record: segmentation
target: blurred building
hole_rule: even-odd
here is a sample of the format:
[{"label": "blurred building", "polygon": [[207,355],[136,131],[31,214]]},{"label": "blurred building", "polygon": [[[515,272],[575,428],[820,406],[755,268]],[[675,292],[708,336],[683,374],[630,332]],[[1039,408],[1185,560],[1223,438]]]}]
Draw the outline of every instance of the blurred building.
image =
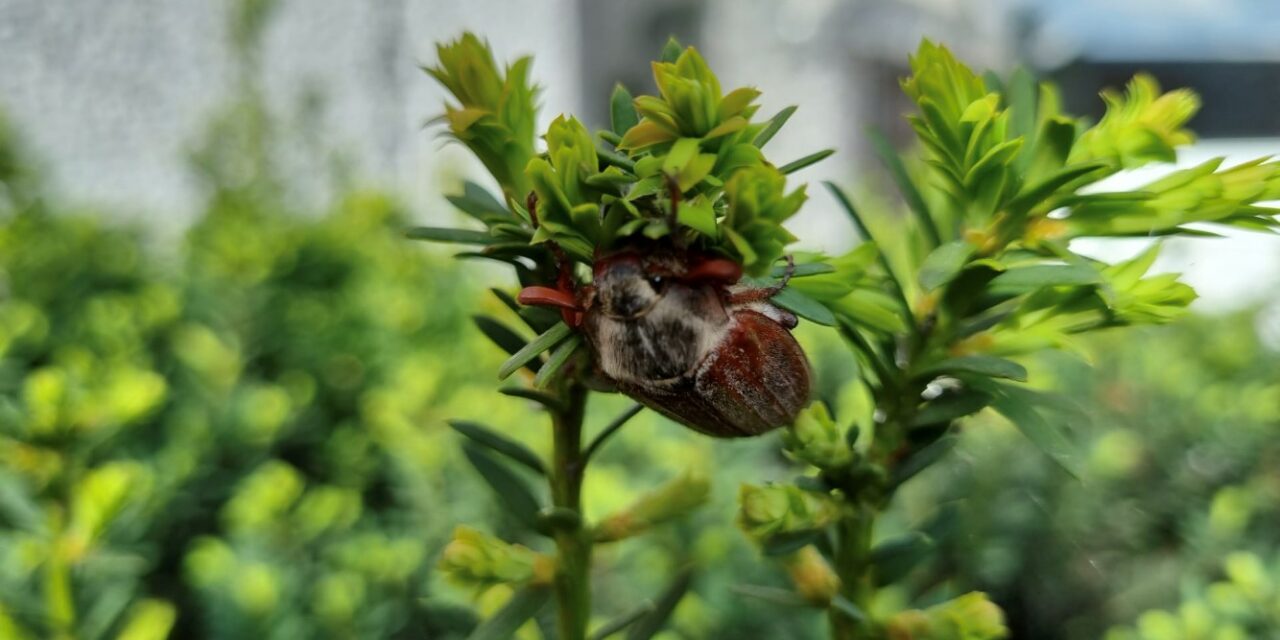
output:
[{"label": "blurred building", "polygon": [[1086,0],[1067,3],[1037,0],[1021,7],[1017,40],[1018,55],[1034,67],[1048,72],[1064,88],[1065,107],[1077,113],[1100,115],[1100,103],[1093,97],[1101,87],[1120,86],[1137,71],[1149,71],[1167,87],[1187,86],[1206,97],[1202,111],[1191,126],[1204,138],[1280,137],[1280,38],[1280,4],[1270,0],[1241,0],[1214,2],[1197,0],[1104,2],[1100,0]]},{"label": "blurred building", "polygon": [[[467,171],[469,159],[456,148],[441,149],[440,139],[421,125],[441,109],[444,94],[417,66],[434,60],[434,44],[470,29],[487,36],[502,59],[534,52],[547,112],[568,110],[579,104],[576,69],[579,53],[574,4],[566,0],[511,3],[503,0],[380,0],[376,2],[304,0],[0,0],[0,57],[6,64],[0,79],[0,110],[16,123],[35,154],[45,160],[55,191],[74,203],[91,204],[164,224],[189,221],[202,197],[189,172],[188,154],[213,117],[233,96],[235,69],[229,30],[237,7],[268,7],[258,79],[274,111],[307,128],[298,137],[318,144],[283,150],[291,175],[300,186],[300,197],[323,198],[327,191],[317,147],[339,149],[359,180],[408,192],[427,206],[427,198],[439,190],[440,176]],[[429,206],[445,210],[444,199],[435,198]]]}]

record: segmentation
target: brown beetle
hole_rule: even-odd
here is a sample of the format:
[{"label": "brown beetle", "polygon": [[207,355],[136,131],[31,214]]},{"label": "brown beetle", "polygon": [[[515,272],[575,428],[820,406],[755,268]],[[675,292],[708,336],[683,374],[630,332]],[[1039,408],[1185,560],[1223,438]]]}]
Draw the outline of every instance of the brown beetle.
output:
[{"label": "brown beetle", "polygon": [[757,435],[792,422],[809,400],[810,381],[807,358],[789,330],[797,325],[796,317],[768,302],[786,285],[791,269],[777,287],[755,288],[740,286],[741,267],[733,260],[702,254],[663,242],[633,243],[595,260],[593,283],[573,292],[562,277],[561,288],[527,287],[518,295],[520,303],[561,307],[568,323],[582,331],[593,350],[598,369],[623,392],[656,411],[695,430],[717,437],[741,437]]}]

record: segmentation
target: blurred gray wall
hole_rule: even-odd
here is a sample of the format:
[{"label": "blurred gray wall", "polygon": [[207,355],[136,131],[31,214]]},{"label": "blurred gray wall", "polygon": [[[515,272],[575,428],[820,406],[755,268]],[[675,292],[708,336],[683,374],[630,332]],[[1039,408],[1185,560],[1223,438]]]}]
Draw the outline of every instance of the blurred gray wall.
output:
[{"label": "blurred gray wall", "polygon": [[[228,33],[230,1],[212,0],[0,0],[0,108],[16,123],[29,147],[46,162],[55,191],[73,203],[91,203],[161,223],[189,221],[201,196],[185,162],[192,144],[200,137],[210,116],[225,103],[233,78]],[[437,193],[441,181],[475,171],[469,157],[422,128],[423,121],[440,111],[444,95],[416,65],[434,60],[434,43],[471,28],[491,40],[500,58],[536,53],[534,72],[543,87],[544,118],[578,104],[576,9],[571,0],[531,0],[526,2],[431,0],[283,0],[265,32],[262,81],[273,109],[282,114],[296,113],[317,94],[324,105],[317,130],[307,133],[345,151],[363,182],[405,190],[417,204],[434,209],[446,206]],[[301,173],[310,168],[306,158],[296,159]]]}]

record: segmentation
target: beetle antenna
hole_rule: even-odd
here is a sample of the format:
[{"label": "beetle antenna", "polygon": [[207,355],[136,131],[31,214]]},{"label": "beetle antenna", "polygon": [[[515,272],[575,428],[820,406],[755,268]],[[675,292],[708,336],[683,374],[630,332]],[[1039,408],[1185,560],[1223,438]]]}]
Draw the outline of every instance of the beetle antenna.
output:
[{"label": "beetle antenna", "polygon": [[536,230],[539,226],[539,221],[536,209],[537,209],[538,199],[536,191],[530,191],[526,199],[526,208],[530,216],[532,227]]},{"label": "beetle antenna", "polygon": [[796,267],[793,255],[788,254],[783,257],[787,263],[780,282],[774,285],[759,290],[763,298],[771,298],[779,293],[788,286],[789,282],[794,274]]},{"label": "beetle antenna", "polygon": [[792,254],[788,254],[783,257],[787,263],[780,282],[776,287],[779,292],[788,285],[796,270],[796,266],[794,258]]},{"label": "beetle antenna", "polygon": [[[556,261],[558,270],[557,285],[560,290],[571,292],[575,290],[572,274],[572,264],[563,250],[554,240],[549,240],[545,243]],[[538,199],[536,191],[531,191],[527,197],[526,204],[534,230],[539,227],[539,220],[537,216],[537,209]]]}]

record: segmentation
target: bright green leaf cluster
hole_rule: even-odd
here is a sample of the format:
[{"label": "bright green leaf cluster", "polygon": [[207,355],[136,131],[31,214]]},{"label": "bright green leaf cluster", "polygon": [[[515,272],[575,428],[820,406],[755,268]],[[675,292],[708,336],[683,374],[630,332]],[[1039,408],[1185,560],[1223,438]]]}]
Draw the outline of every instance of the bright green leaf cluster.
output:
[{"label": "bright green leaf cluster", "polygon": [[952,350],[956,352],[976,351],[1004,355],[1024,354],[1042,349],[1072,346],[1072,336],[1097,329],[1138,324],[1162,324],[1184,315],[1187,307],[1196,297],[1194,289],[1178,280],[1178,274],[1146,275],[1158,257],[1160,246],[1154,245],[1137,257],[1110,265],[1104,265],[1083,261],[1072,264],[1051,264],[1035,263],[1010,267],[991,280],[992,291],[1019,295],[1017,306],[1010,305],[1000,322],[957,343]]},{"label": "bright green leaf cluster", "polygon": [[537,195],[538,226],[533,238],[534,243],[552,239],[572,254],[586,260],[591,258],[594,245],[599,239],[602,223],[599,204],[602,193],[614,185],[610,180],[627,179],[615,166],[601,172],[594,142],[589,132],[577,119],[560,116],[553,121],[545,137],[548,149],[544,157],[530,159],[526,172]]},{"label": "bright green leaf cluster", "polygon": [[838,469],[848,465],[852,461],[853,453],[847,442],[844,430],[838,427],[823,402],[815,402],[797,418],[794,424],[783,433],[784,444],[791,455],[797,459],[825,469]]},{"label": "bright green leaf cluster", "polygon": [[631,219],[615,225],[619,238],[641,229],[650,238],[677,232],[645,210],[648,198],[662,195],[673,186],[682,195],[675,217],[679,225],[695,231],[707,246],[736,257],[752,275],[764,274],[794,238],[780,225],[798,209],[805,199],[803,187],[786,195],[784,174],[825,157],[825,152],[786,166],[783,172],[767,162],[760,150],[795,110],[785,110],[766,123],[752,124],[758,90],[743,87],[722,95],[720,84],[696,49],[689,47],[673,61],[654,62],[654,76],[660,95],[634,98],[634,112],[614,104],[614,121],[637,122],[619,133],[618,149],[631,155],[637,180],[625,199]]},{"label": "bright green leaf cluster", "polygon": [[1020,138],[1010,139],[1009,111],[1002,107],[999,93],[989,93],[982,79],[955,59],[945,48],[925,40],[910,61],[913,75],[902,81],[903,91],[918,105],[920,113],[907,118],[929,153],[929,162],[937,170],[938,184],[951,199],[964,220],[975,221],[993,215],[1017,190],[1019,185],[1010,164],[1025,142]]},{"label": "bright green leaf cluster", "polygon": [[789,193],[785,193],[785,177],[777,170],[767,166],[760,165],[739,170],[729,181],[724,189],[727,205],[722,227],[747,272],[751,274],[761,274],[783,255],[785,247],[796,239],[780,224],[795,214],[807,198],[804,185]]},{"label": "bright green leaf cluster", "polygon": [[1280,161],[1268,161],[1263,158],[1222,169],[1223,159],[1217,158],[1188,169],[1175,171],[1132,192],[1120,193],[1101,193],[1078,196],[1064,221],[1069,236],[1141,236],[1177,233],[1202,233],[1183,225],[1194,223],[1208,223],[1262,231],[1280,229],[1275,217],[1280,209],[1254,204],[1280,199]]},{"label": "bright green leaf cluster", "polygon": [[1183,127],[1198,111],[1201,105],[1199,96],[1189,90],[1181,89],[1163,93],[1155,79],[1142,73],[1132,79],[1124,95],[1109,89],[1101,95],[1107,106],[1106,114],[1097,125],[1083,132],[1072,149],[1069,161],[1075,163],[1093,160],[1102,160],[1115,167],[1128,169],[1154,162],[1173,162],[1176,158],[1176,148],[1194,142],[1195,136]]},{"label": "bright green leaf cluster", "polygon": [[644,118],[623,135],[619,148],[628,151],[643,149],[650,146],[686,138],[709,140],[740,131],[747,127],[749,120],[758,108],[753,102],[761,93],[753,88],[740,88],[722,96],[719,81],[696,49],[690,47],[682,52],[675,62],[653,62],[653,75],[661,96],[643,96],[635,100],[635,109]]},{"label": "bright green leaf cluster", "polygon": [[919,199],[915,185],[903,185],[921,225],[941,237],[947,229],[970,241],[981,256],[989,256],[1021,242],[1033,247],[1042,240],[1094,236],[1155,235],[1187,231],[1180,225],[1203,222],[1251,228],[1274,228],[1274,211],[1254,204],[1276,197],[1274,164],[1260,160],[1221,170],[1221,159],[1175,173],[1133,192],[1080,194],[1080,189],[1124,169],[1176,159],[1176,149],[1195,140],[1185,126],[1199,108],[1199,97],[1185,88],[1164,93],[1150,76],[1136,76],[1124,94],[1105,91],[1106,115],[1092,128],[1081,119],[1060,114],[1056,89],[1047,84],[1037,87],[1027,74],[1015,74],[1008,87],[991,89],[983,79],[958,62],[946,49],[926,41],[912,60],[913,75],[902,82],[904,90],[917,105],[920,113],[909,118],[921,141],[930,170],[927,182],[939,197]]},{"label": "bright green leaf cluster", "polygon": [[437,45],[438,64],[423,69],[442,84],[458,101],[459,105],[447,105],[443,118],[448,125],[451,135],[471,149],[504,189],[509,197],[519,200],[530,190],[524,171],[534,153],[534,143],[537,89],[528,81],[531,58],[521,58],[501,72],[487,44],[471,33],[466,33],[456,41]]}]

